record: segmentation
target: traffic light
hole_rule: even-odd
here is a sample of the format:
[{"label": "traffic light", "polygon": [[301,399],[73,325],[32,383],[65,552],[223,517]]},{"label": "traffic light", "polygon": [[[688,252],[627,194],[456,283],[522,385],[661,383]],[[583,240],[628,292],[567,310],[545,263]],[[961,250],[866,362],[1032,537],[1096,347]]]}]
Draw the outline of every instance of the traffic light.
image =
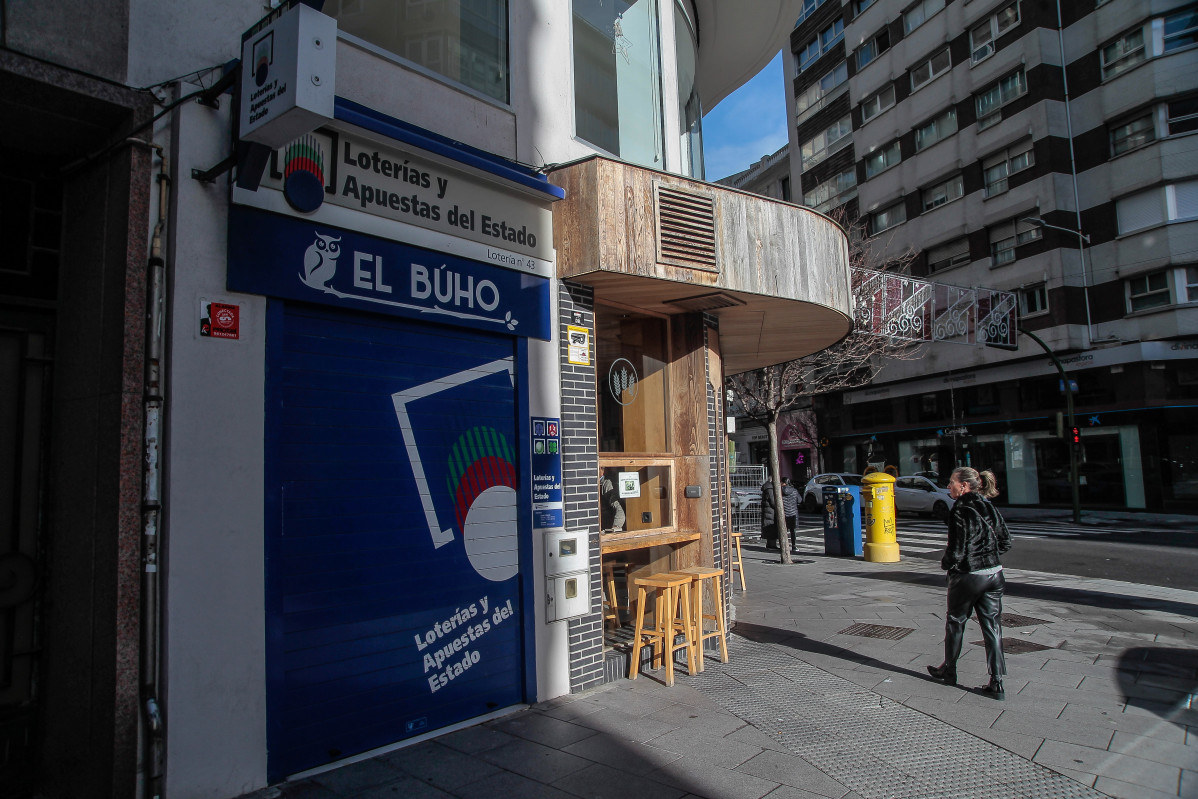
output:
[{"label": "traffic light", "polygon": [[1080,444],[1080,431],[1078,427],[1075,426],[1071,428],[1071,440],[1074,445]]}]

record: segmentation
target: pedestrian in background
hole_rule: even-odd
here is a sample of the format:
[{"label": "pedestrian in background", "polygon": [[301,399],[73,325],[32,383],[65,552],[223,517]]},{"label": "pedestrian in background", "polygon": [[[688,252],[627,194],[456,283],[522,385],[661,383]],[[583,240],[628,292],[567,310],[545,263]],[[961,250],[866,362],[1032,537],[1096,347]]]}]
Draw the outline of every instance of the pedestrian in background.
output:
[{"label": "pedestrian in background", "polygon": [[761,491],[762,535],[767,549],[779,548],[778,539],[778,515],[776,505],[775,493],[771,476],[763,485]]},{"label": "pedestrian in background", "polygon": [[792,483],[791,477],[784,477],[783,482],[782,494],[783,498],[783,514],[785,521],[787,534],[789,538],[791,551],[795,546],[795,535],[799,498],[799,493]]},{"label": "pedestrian in background", "polygon": [[940,565],[948,572],[947,610],[945,628],[945,656],[942,665],[926,667],[933,677],[951,686],[957,683],[956,663],[960,655],[966,623],[975,610],[981,627],[990,678],[988,684],[977,689],[984,695],[1000,700],[1005,698],[1002,679],[1006,672],[1001,625],[1002,597],[1005,585],[1000,556],[1010,549],[1010,535],[1001,515],[989,500],[998,494],[996,478],[990,470],[981,472],[969,467],[959,467],[952,472],[949,483],[950,495],[956,500],[949,516],[948,544]]}]

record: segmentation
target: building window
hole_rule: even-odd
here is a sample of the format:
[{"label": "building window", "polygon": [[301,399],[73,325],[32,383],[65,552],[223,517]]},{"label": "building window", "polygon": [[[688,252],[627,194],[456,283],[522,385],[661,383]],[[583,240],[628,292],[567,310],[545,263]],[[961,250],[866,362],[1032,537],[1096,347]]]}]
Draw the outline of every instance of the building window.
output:
[{"label": "building window", "polygon": [[1116,156],[1154,141],[1156,137],[1153,115],[1151,111],[1126,123],[1115,126],[1110,129],[1111,156]]},{"label": "building window", "polygon": [[455,0],[430,0],[419,5],[397,3],[390,0],[327,0],[322,11],[337,20],[339,30],[396,55],[493,99],[508,103],[508,12],[506,0],[477,0],[471,3],[460,3]]},{"label": "building window", "polygon": [[904,14],[904,31],[908,34],[920,26],[929,18],[944,8],[946,0],[922,0],[907,10]]},{"label": "building window", "polygon": [[951,67],[950,51],[947,47],[925,61],[912,68],[910,75],[912,92],[917,90],[934,78],[945,72]]},{"label": "building window", "polygon": [[949,108],[939,116],[917,128],[915,132],[915,150],[918,152],[957,132],[957,116],[955,108]]},{"label": "building window", "polygon": [[959,198],[963,195],[963,177],[959,174],[947,180],[921,191],[921,198],[922,210],[926,212]]},{"label": "building window", "polygon": [[1187,98],[1171,101],[1167,105],[1167,128],[1169,136],[1198,130],[1198,95]]},{"label": "building window", "polygon": [[971,262],[968,238],[961,238],[930,248],[927,252],[928,271],[932,273]]},{"label": "building window", "polygon": [[974,26],[970,31],[971,63],[976,64],[987,58],[995,52],[995,42],[1002,35],[1020,22],[1019,5],[1017,1],[1004,7]]},{"label": "building window", "polygon": [[851,118],[847,116],[839,120],[824,131],[802,145],[800,149],[801,165],[805,169],[823,160],[829,155],[851,142]]},{"label": "building window", "polygon": [[978,126],[979,131],[987,128],[1001,121],[1000,111],[1002,106],[1026,93],[1027,87],[1024,71],[1020,70],[1000,80],[975,97]]},{"label": "building window", "polygon": [[984,197],[988,198],[1007,191],[1009,187],[1008,180],[1009,176],[1029,168],[1034,164],[1034,153],[1031,139],[986,158],[983,162],[984,190]]},{"label": "building window", "polygon": [[871,215],[869,219],[869,234],[875,235],[905,222],[905,204],[901,200]]},{"label": "building window", "polygon": [[1171,300],[1166,271],[1158,271],[1126,280],[1129,312],[1133,312],[1145,310],[1170,304]]},{"label": "building window", "polygon": [[661,78],[656,2],[631,3],[625,0],[573,0],[574,107],[576,132],[580,138],[629,162],[662,169],[663,138]]},{"label": "building window", "polygon": [[1019,310],[1021,316],[1027,316],[1040,314],[1048,312],[1048,299],[1046,285],[1042,283],[1037,285],[1019,290],[1018,294]]},{"label": "building window", "polygon": [[809,192],[805,193],[804,202],[817,211],[826,212],[847,202],[856,196],[857,177],[855,169],[850,169],[816,186]]},{"label": "building window", "polygon": [[673,6],[675,37],[675,58],[677,66],[678,139],[680,147],[681,173],[699,180],[704,179],[704,168],[702,138],[702,123],[703,109],[696,78],[697,72],[697,39],[692,22],[682,3],[676,1]]},{"label": "building window", "polygon": [[804,0],[800,14],[795,24],[796,27],[812,14],[815,10],[825,2],[825,0]]},{"label": "building window", "polygon": [[862,103],[862,121],[866,122],[871,120],[883,111],[887,110],[895,104],[895,90],[892,83]]},{"label": "building window", "polygon": [[1107,80],[1123,72],[1146,59],[1146,52],[1144,44],[1144,31],[1142,26],[1132,31],[1124,34],[1101,49],[1102,79]]},{"label": "building window", "polygon": [[789,177],[783,177],[780,181],[780,191],[782,200],[788,202],[792,201],[791,188],[791,182]]},{"label": "building window", "polygon": [[[809,86],[796,100],[796,122],[801,122],[823,108],[833,99],[847,90],[847,61],[840,61],[837,66],[817,81]],[[835,91],[843,86],[843,91]]]},{"label": "building window", "polygon": [[865,159],[865,170],[867,179],[873,177],[900,162],[901,158],[899,141],[895,140],[890,144],[868,155]]},{"label": "building window", "polygon": [[874,4],[877,0],[855,0],[853,4],[854,16],[859,15]]},{"label": "building window", "polygon": [[824,54],[829,51],[831,47],[843,39],[843,19],[837,19],[810,41],[800,50],[798,62],[798,69],[800,73],[808,68]]},{"label": "building window", "polygon": [[1185,269],[1186,293],[1188,302],[1198,302],[1198,267],[1191,266]]},{"label": "building window", "polygon": [[1198,218],[1198,180],[1190,180],[1151,189],[1116,200],[1118,231],[1121,235],[1172,222],[1192,220]]},{"label": "building window", "polygon": [[1016,248],[1021,245],[1040,239],[1042,235],[1041,227],[1024,222],[1015,221],[1001,224],[990,228],[989,233],[991,250],[992,266],[997,267],[1014,261],[1017,257]]},{"label": "building window", "polygon": [[889,28],[885,28],[871,39],[860,46],[856,52],[858,70],[862,68],[873,61],[880,55],[888,50],[890,46]]},{"label": "building window", "polygon": [[1163,28],[1163,53],[1168,53],[1178,49],[1198,43],[1198,4],[1181,10],[1164,17]]}]

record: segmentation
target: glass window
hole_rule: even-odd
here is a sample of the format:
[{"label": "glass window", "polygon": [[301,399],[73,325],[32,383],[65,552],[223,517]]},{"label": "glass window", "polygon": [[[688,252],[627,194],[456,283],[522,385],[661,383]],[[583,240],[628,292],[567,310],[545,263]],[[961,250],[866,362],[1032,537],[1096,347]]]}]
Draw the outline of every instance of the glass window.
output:
[{"label": "glass window", "polygon": [[926,212],[959,198],[963,195],[963,181],[961,175],[956,175],[948,180],[923,190],[921,194],[922,209]]},{"label": "glass window", "polygon": [[1018,1],[1006,6],[974,26],[970,31],[971,55],[971,62],[975,64],[985,59],[995,52],[995,40],[1003,34],[1018,24],[1020,19]]},{"label": "glass window", "polygon": [[911,85],[913,91],[921,87],[928,82],[948,70],[951,66],[950,49],[946,48],[914,67],[911,71]]},{"label": "glass window", "polygon": [[1186,268],[1185,273],[1187,299],[1191,302],[1198,302],[1198,267],[1191,266]]},{"label": "glass window", "polygon": [[[801,163],[804,169],[821,161],[829,155],[844,146],[850,141],[851,125],[851,118],[846,116],[801,146],[800,151]],[[840,146],[834,146],[843,141]]]},{"label": "glass window", "polygon": [[991,248],[992,266],[999,266],[1014,261],[1016,257],[1016,247],[1041,238],[1042,232],[1039,226],[1024,222],[1007,222],[990,228],[989,233]]},{"label": "glass window", "polygon": [[881,54],[887,51],[890,46],[889,29],[883,29],[880,33],[859,47],[856,54],[857,57],[858,69],[862,68],[874,60]]},{"label": "glass window", "polygon": [[697,59],[697,49],[693,26],[681,3],[674,2],[675,51],[678,80],[678,90],[677,97],[680,128],[679,133],[682,162],[682,173],[693,178],[702,180],[704,176],[702,139],[702,106],[696,83]]},{"label": "glass window", "polygon": [[908,34],[920,26],[929,18],[944,8],[945,0],[924,0],[911,7],[904,15],[904,30]]},{"label": "glass window", "polygon": [[871,215],[869,222],[869,231],[872,236],[903,223],[906,221],[904,204],[902,200],[886,208]]},{"label": "glass window", "polygon": [[814,12],[826,0],[804,0],[800,14],[795,24],[796,27]]},{"label": "glass window", "polygon": [[843,19],[838,18],[827,28],[820,33],[820,44],[822,52],[827,52],[832,45],[842,40],[844,27]]},{"label": "glass window", "polygon": [[1024,94],[1027,88],[1023,70],[1021,69],[1015,73],[1000,80],[975,98],[979,131],[1000,122],[1002,116],[998,113],[1003,105]]},{"label": "glass window", "polygon": [[1047,291],[1044,283],[1031,287],[1019,290],[1018,296],[1020,315],[1025,316],[1043,313],[1048,311]]},{"label": "glass window", "polygon": [[1110,79],[1146,59],[1143,28],[1141,27],[1123,35],[1101,49],[1102,74],[1103,79]]},{"label": "glass window", "polygon": [[887,146],[868,155],[865,160],[865,168],[867,179],[872,177],[900,162],[901,156],[899,141],[896,140]]},{"label": "glass window", "polygon": [[1166,271],[1159,271],[1127,280],[1129,305],[1131,312],[1144,310],[1170,304],[1170,296]]},{"label": "glass window", "polygon": [[596,311],[596,343],[598,430],[601,452],[628,453],[664,453],[669,451],[667,404],[668,333],[666,320],[600,306]]},{"label": "glass window", "polygon": [[1008,176],[1028,168],[1034,164],[1034,154],[1032,142],[1028,140],[1023,143],[991,156],[983,161],[984,188],[984,196],[988,198],[1007,191],[1009,187]]},{"label": "glass window", "polygon": [[580,138],[631,163],[662,169],[663,136],[657,4],[655,0],[573,0],[573,41],[576,132]]},{"label": "glass window", "polygon": [[818,185],[805,195],[804,199],[806,204],[818,211],[824,212],[843,204],[856,196],[857,175],[855,169],[850,169]]},{"label": "glass window", "polygon": [[854,5],[854,14],[858,15],[874,4],[877,0],[855,0]]},{"label": "glass window", "polygon": [[927,253],[928,268],[931,273],[970,262],[970,258],[968,238],[961,238],[950,242],[930,248]]},{"label": "glass window", "polygon": [[1198,96],[1168,102],[1167,107],[1167,122],[1169,135],[1173,135],[1198,130]]},{"label": "glass window", "polygon": [[606,533],[636,532],[673,526],[672,504],[672,471],[668,463],[648,464],[641,458],[614,459],[601,457],[599,488],[602,531]]},{"label": "glass window", "polygon": [[950,108],[939,116],[915,130],[915,148],[917,152],[957,132],[957,117],[955,108]]},{"label": "glass window", "polygon": [[895,104],[895,90],[893,84],[891,84],[862,103],[862,118],[863,122],[869,121],[883,111],[886,110]]},{"label": "glass window", "polygon": [[800,51],[798,57],[798,70],[801,72],[810,66],[821,54],[818,37],[809,41]]},{"label": "glass window", "polygon": [[508,21],[507,0],[426,0],[420,3],[398,3],[391,0],[326,0],[322,12],[337,20],[339,29],[501,102],[508,102]]},{"label": "glass window", "polygon": [[1198,43],[1198,6],[1192,6],[1164,17],[1164,31],[1163,52],[1167,53],[1177,49]]},{"label": "glass window", "polygon": [[835,68],[807,88],[796,100],[797,121],[801,122],[825,106],[834,97],[838,96],[843,92],[835,91],[847,82],[847,61],[841,61]]},{"label": "glass window", "polygon": [[1110,131],[1111,155],[1116,156],[1156,140],[1153,118],[1153,114],[1149,112],[1126,123],[1112,127]]}]

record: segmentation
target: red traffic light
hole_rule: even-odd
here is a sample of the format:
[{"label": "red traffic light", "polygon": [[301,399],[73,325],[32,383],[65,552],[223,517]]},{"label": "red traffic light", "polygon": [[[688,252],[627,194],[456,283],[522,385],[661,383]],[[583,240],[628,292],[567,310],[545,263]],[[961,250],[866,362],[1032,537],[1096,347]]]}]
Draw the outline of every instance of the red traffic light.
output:
[{"label": "red traffic light", "polygon": [[1075,426],[1071,428],[1071,436],[1073,444],[1080,444],[1080,432],[1079,428]]}]

